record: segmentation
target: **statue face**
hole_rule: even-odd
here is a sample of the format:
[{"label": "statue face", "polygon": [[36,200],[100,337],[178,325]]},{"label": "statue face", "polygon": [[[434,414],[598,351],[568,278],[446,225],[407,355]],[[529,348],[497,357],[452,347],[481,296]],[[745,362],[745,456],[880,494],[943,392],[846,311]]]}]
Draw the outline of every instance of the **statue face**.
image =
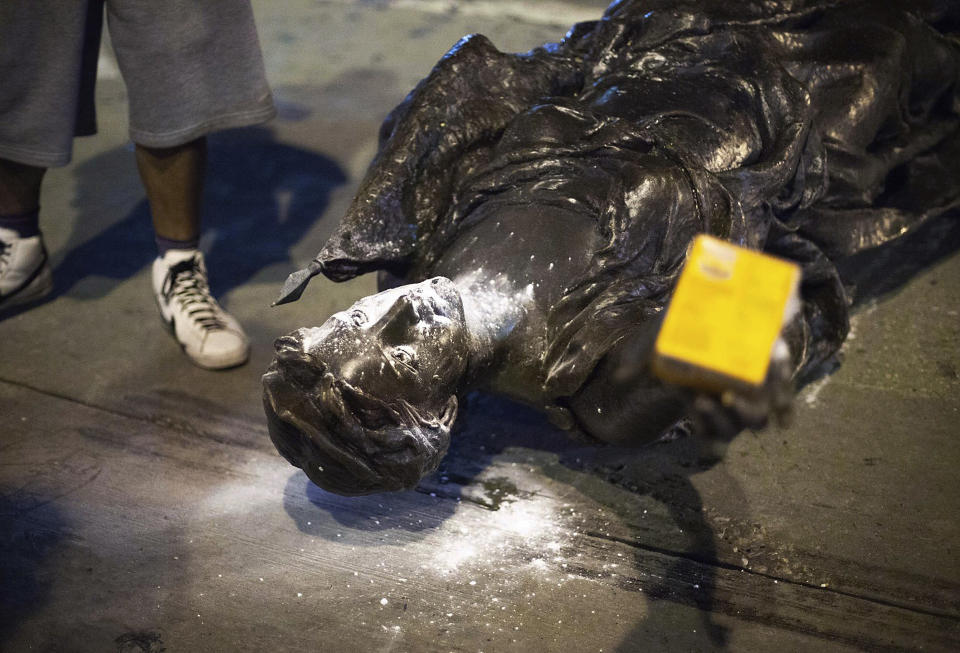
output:
[{"label": "statue face", "polygon": [[279,341],[282,345],[299,347],[312,359],[322,362],[333,376],[386,402],[401,399],[416,407],[438,415],[456,389],[456,385],[466,368],[468,343],[462,305],[458,291],[449,279],[438,277],[421,283],[392,289],[361,299],[347,310],[334,314],[321,327],[301,329]]},{"label": "statue face", "polygon": [[317,485],[342,494],[363,494],[414,487],[423,476],[437,467],[449,444],[450,428],[456,416],[457,401],[455,393],[467,366],[468,340],[460,295],[450,280],[440,277],[418,284],[392,289],[360,300],[349,309],[331,316],[321,327],[300,329],[276,340],[277,359],[264,376],[265,408],[272,438],[281,453],[295,465],[302,468]]}]

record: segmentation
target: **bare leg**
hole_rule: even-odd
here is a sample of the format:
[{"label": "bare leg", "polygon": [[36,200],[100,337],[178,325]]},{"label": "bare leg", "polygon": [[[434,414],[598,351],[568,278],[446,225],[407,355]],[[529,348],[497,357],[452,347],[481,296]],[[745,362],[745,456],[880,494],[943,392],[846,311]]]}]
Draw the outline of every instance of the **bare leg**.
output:
[{"label": "bare leg", "polygon": [[154,229],[158,236],[172,240],[187,241],[196,239],[199,235],[201,202],[207,155],[206,138],[202,138],[171,148],[152,148],[136,145],[136,157],[138,168],[150,205]]},{"label": "bare leg", "polygon": [[202,367],[210,369],[228,368],[244,363],[249,355],[249,342],[239,323],[222,309],[210,293],[203,255],[195,249],[199,234],[201,202],[207,155],[206,138],[201,138],[173,148],[152,148],[136,145],[136,155],[139,172],[149,201],[160,256],[154,261],[152,274],[154,291],[163,318],[170,326],[173,334],[191,360]]},{"label": "bare leg", "polygon": [[0,215],[19,215],[34,211],[38,208],[42,179],[47,169],[18,163],[0,158]]}]

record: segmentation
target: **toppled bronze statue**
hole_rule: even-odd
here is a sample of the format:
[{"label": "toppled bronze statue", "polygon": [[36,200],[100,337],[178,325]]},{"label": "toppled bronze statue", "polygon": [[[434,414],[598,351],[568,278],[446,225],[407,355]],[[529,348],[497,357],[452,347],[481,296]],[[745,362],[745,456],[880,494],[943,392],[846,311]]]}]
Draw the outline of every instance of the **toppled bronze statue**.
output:
[{"label": "toppled bronze statue", "polygon": [[783,333],[789,352],[786,378],[803,374],[835,353],[848,332],[848,299],[835,264],[843,258],[896,239],[960,204],[960,61],[958,5],[948,2],[703,1],[627,0],[613,3],[601,20],[575,25],[564,40],[520,55],[499,53],[482,35],[462,39],[392,113],[381,129],[381,147],[341,225],[308,268],[290,276],[278,303],[297,299],[311,276],[321,273],[336,281],[379,269],[413,282],[363,299],[324,323],[277,339],[277,358],[263,378],[271,437],[281,454],[323,488],[346,495],[410,488],[437,466],[448,446],[460,394],[485,388],[546,409],[556,423],[609,443],[649,442],[684,414],[682,393],[655,380],[645,369],[651,342],[692,238],[702,232],[792,260],[803,266],[802,311]]}]

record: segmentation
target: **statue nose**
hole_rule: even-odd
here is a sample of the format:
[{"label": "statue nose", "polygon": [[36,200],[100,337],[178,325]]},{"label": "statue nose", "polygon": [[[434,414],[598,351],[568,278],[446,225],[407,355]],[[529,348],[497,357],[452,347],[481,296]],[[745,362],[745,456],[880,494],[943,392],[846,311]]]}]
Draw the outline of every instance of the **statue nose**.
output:
[{"label": "statue nose", "polygon": [[401,328],[409,326],[417,323],[421,320],[421,316],[417,306],[417,302],[408,295],[403,295],[392,305],[385,315],[383,321],[385,329]]}]

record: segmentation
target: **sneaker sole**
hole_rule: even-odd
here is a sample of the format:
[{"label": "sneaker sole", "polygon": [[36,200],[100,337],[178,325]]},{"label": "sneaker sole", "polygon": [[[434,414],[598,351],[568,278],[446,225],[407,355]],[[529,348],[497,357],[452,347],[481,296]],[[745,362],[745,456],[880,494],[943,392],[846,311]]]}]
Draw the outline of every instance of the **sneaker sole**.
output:
[{"label": "sneaker sole", "polygon": [[202,369],[211,370],[224,370],[238,367],[244,364],[249,360],[250,350],[249,345],[241,355],[233,355],[220,357],[210,356],[205,357],[196,355],[189,351],[184,344],[180,342],[176,335],[176,327],[174,318],[166,318],[158,305],[161,321],[171,336],[177,343],[185,356],[194,364]]},{"label": "sneaker sole", "polygon": [[53,280],[52,271],[48,263],[44,264],[33,279],[22,288],[0,301],[0,311],[38,301],[49,295],[53,288]]}]

